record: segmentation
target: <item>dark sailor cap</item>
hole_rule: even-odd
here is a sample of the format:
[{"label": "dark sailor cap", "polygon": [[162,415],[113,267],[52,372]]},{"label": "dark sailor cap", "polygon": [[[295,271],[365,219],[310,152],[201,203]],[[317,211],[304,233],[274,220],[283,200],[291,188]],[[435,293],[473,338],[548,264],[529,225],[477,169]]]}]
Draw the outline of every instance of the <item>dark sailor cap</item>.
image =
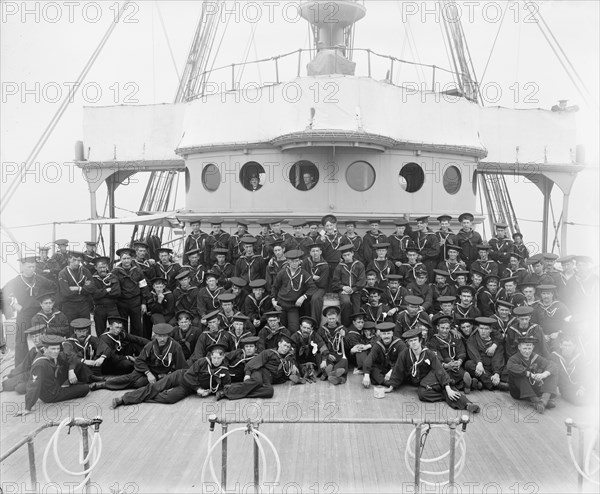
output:
[{"label": "dark sailor cap", "polygon": [[380,331],[381,332],[387,332],[394,331],[396,326],[395,323],[389,322],[382,322],[376,325],[376,329]]},{"label": "dark sailor cap", "polygon": [[229,293],[223,293],[219,295],[218,294],[218,299],[222,302],[232,302],[235,300],[236,296],[235,294]]},{"label": "dark sailor cap", "polygon": [[531,315],[534,311],[533,307],[527,306],[520,306],[515,308],[514,307],[513,313],[517,316],[526,316]]},{"label": "dark sailor cap", "polygon": [[136,255],[135,250],[132,248],[127,247],[119,249],[116,251],[116,255],[120,257],[125,254],[128,254],[133,257],[134,256]]},{"label": "dark sailor cap", "polygon": [[220,310],[215,310],[205,315],[204,318],[207,322],[219,318]]},{"label": "dark sailor cap", "polygon": [[191,275],[189,270],[183,270],[175,276],[175,280],[180,280],[190,276]]},{"label": "dark sailor cap", "polygon": [[260,339],[258,336],[249,336],[242,338],[240,341],[242,345],[245,345],[252,344],[256,345]]},{"label": "dark sailor cap", "polygon": [[25,334],[37,334],[42,333],[46,331],[46,325],[44,324],[39,324],[31,327],[24,331]]},{"label": "dark sailor cap", "polygon": [[56,335],[43,334],[40,339],[40,343],[42,346],[46,346],[59,345],[65,341],[66,340],[62,336]]},{"label": "dark sailor cap", "polygon": [[313,318],[309,316],[302,316],[301,318],[300,316],[299,322],[301,323],[304,321],[310,322],[313,328],[317,327],[317,321]]},{"label": "dark sailor cap", "polygon": [[91,327],[92,321],[88,318],[78,318],[71,321],[70,324],[74,329],[86,329],[90,327]]},{"label": "dark sailor cap", "polygon": [[266,280],[264,279],[257,279],[250,281],[249,286],[249,287],[253,289],[256,288],[262,288],[266,286]]},{"label": "dark sailor cap", "polygon": [[420,297],[412,295],[407,295],[404,299],[405,302],[410,305],[416,305],[420,306],[424,303],[424,299]]},{"label": "dark sailor cap", "polygon": [[469,221],[473,221],[474,219],[474,217],[472,213],[466,212],[467,213],[463,213],[458,217],[458,221],[462,223],[463,220],[468,219]]},{"label": "dark sailor cap", "polygon": [[158,323],[160,324],[155,324],[152,328],[152,332],[158,335],[166,335],[170,334],[173,330],[173,326],[169,324],[165,323]]},{"label": "dark sailor cap", "polygon": [[232,284],[240,288],[242,288],[248,285],[248,283],[245,279],[238,277],[231,277],[230,280]]},{"label": "dark sailor cap", "polygon": [[422,332],[420,328],[416,327],[413,328],[407,331],[402,334],[402,338],[406,340],[416,337],[422,338]]}]

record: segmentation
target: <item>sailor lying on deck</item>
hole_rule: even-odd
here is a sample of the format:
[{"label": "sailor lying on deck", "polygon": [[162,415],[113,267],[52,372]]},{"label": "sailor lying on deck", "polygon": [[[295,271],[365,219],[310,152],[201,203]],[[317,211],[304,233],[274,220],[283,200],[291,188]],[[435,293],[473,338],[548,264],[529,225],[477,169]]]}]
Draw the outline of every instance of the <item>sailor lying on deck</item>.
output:
[{"label": "sailor lying on deck", "polygon": [[194,394],[203,397],[219,392],[227,385],[231,383],[230,375],[227,367],[224,363],[225,353],[225,347],[220,344],[214,344],[207,348],[207,357],[197,359],[189,369],[180,369],[169,374],[157,381],[113,399],[112,404],[113,409],[125,405],[149,402],[167,404],[174,404],[188,396]]},{"label": "sailor lying on deck", "polygon": [[422,334],[420,329],[415,328],[402,335],[408,346],[399,356],[393,369],[390,379],[390,386],[384,392],[390,392],[407,382],[414,386],[418,386],[418,396],[421,401],[434,402],[445,400],[450,407],[456,409],[466,409],[473,413],[479,412],[481,407],[472,403],[461,393],[452,387],[452,381],[442,366],[435,353],[422,345]]}]

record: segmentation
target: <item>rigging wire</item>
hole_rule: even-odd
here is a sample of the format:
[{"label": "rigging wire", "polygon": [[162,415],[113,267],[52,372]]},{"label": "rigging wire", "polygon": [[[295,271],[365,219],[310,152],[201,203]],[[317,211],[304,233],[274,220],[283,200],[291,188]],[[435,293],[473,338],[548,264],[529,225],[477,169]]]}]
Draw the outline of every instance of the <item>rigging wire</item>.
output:
[{"label": "rigging wire", "polygon": [[489,55],[484,68],[482,76],[479,82],[480,87],[482,85],[485,78],[487,72],[488,66],[492,57],[495,47],[501,31],[505,17],[509,7],[507,6],[502,15],[497,32],[492,45]]},{"label": "rigging wire", "polygon": [[75,95],[88,74],[112,33],[120,21],[131,0],[126,0],[121,7],[118,12],[115,19],[111,21],[107,30],[97,46],[90,56],[79,75],[75,83],[69,86],[68,92],[27,158],[20,174],[16,175],[11,184],[7,187],[0,203],[0,211],[4,210],[12,198],[20,184],[25,181],[24,179],[34,162],[61,119],[70,103],[74,100]]},{"label": "rigging wire", "polygon": [[570,59],[563,49],[557,38],[554,36],[553,32],[549,26],[544,19],[542,15],[540,10],[538,10],[537,15],[544,25],[568,64],[572,70],[573,73],[580,82],[583,88],[588,95],[593,99],[592,94],[587,87],[583,79],[579,75],[575,67],[570,60]]},{"label": "rigging wire", "polygon": [[172,47],[165,25],[163,16],[160,7],[160,1],[155,1],[154,3],[157,10],[159,19],[163,33],[164,34],[169,51],[172,63],[178,80],[180,80],[180,76],[179,72]]}]

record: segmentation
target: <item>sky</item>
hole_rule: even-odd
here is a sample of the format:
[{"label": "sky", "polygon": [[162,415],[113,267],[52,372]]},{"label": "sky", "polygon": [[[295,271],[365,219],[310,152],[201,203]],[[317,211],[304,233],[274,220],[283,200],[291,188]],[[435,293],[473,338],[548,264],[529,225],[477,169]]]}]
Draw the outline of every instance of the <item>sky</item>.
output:
[{"label": "sky", "polygon": [[[73,99],[37,158],[35,166],[18,188],[0,218],[18,243],[29,249],[52,239],[52,222],[89,218],[90,212],[87,185],[73,163],[75,142],[83,138],[82,115],[83,106],[172,103],[200,12],[200,1],[129,2],[123,20],[118,24],[88,74],[80,91]],[[550,48],[523,2],[471,2],[458,2],[460,17],[477,77],[484,87],[484,105],[517,108],[549,108],[562,98],[579,107],[578,120],[579,141],[585,144],[588,169],[580,174],[572,192],[570,208],[570,251],[598,257],[598,170],[599,6],[597,1],[547,1],[534,3],[595,100],[595,105],[587,106]],[[24,162],[109,26],[121,2],[28,2],[2,1],[0,22],[2,101],[0,116],[0,159],[2,163],[1,193],[5,193],[19,165]],[[450,67],[444,45],[440,11],[435,2],[391,1],[366,1],[367,15],[356,25],[354,46],[413,61]],[[247,2],[227,2],[227,13],[221,16],[220,32],[227,25],[214,67],[244,60],[255,60],[310,46],[308,24],[298,17],[297,2]],[[510,189],[525,238],[539,238],[542,196],[531,183],[519,183]],[[138,210],[145,183],[144,175],[118,191],[118,216],[126,216]],[[15,275],[16,260],[15,245],[3,229],[0,280],[2,284]],[[57,225],[56,235],[80,244],[91,235],[88,226]],[[405,68],[395,71],[395,83],[420,83],[430,81],[428,73]],[[264,68],[262,72],[247,70],[243,80],[266,82],[271,76]],[[282,65],[282,80],[295,77],[295,66]],[[386,67],[374,66],[375,78],[384,79]],[[103,214],[105,195],[102,187],[98,199],[99,214]],[[130,233],[129,227],[118,227],[117,234],[126,239]],[[357,73],[365,73],[365,65],[357,54]],[[561,204],[557,195],[554,212],[558,220]],[[177,205],[184,208],[184,193],[179,191]]]}]

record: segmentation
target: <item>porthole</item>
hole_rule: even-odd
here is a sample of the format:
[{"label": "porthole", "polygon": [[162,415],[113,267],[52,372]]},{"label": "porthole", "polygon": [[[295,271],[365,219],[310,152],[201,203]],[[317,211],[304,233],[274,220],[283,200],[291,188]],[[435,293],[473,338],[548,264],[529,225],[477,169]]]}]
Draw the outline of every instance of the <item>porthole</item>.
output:
[{"label": "porthole", "polygon": [[240,182],[248,191],[257,191],[261,189],[265,181],[266,174],[263,166],[256,162],[252,161],[244,164],[240,171]]},{"label": "porthole", "polygon": [[297,190],[306,191],[313,189],[317,184],[319,180],[319,172],[317,166],[309,161],[303,160],[295,163],[290,169],[289,178],[290,182]]},{"label": "porthole", "polygon": [[221,175],[218,167],[214,164],[209,164],[204,167],[202,174],[202,182],[206,190],[212,192],[216,191],[218,189],[221,182]]},{"label": "porthole", "polygon": [[351,188],[357,191],[365,191],[371,188],[375,181],[375,177],[376,177],[374,168],[368,163],[364,161],[356,161],[347,168],[346,175],[346,181]]},{"label": "porthole", "polygon": [[443,185],[445,189],[448,194],[453,195],[457,193],[460,189],[462,181],[461,171],[455,166],[448,166],[445,170],[443,176]]},{"label": "porthole", "polygon": [[402,168],[399,174],[399,181],[401,188],[407,192],[412,193],[417,192],[423,186],[425,177],[422,168],[416,163],[407,163]]}]

